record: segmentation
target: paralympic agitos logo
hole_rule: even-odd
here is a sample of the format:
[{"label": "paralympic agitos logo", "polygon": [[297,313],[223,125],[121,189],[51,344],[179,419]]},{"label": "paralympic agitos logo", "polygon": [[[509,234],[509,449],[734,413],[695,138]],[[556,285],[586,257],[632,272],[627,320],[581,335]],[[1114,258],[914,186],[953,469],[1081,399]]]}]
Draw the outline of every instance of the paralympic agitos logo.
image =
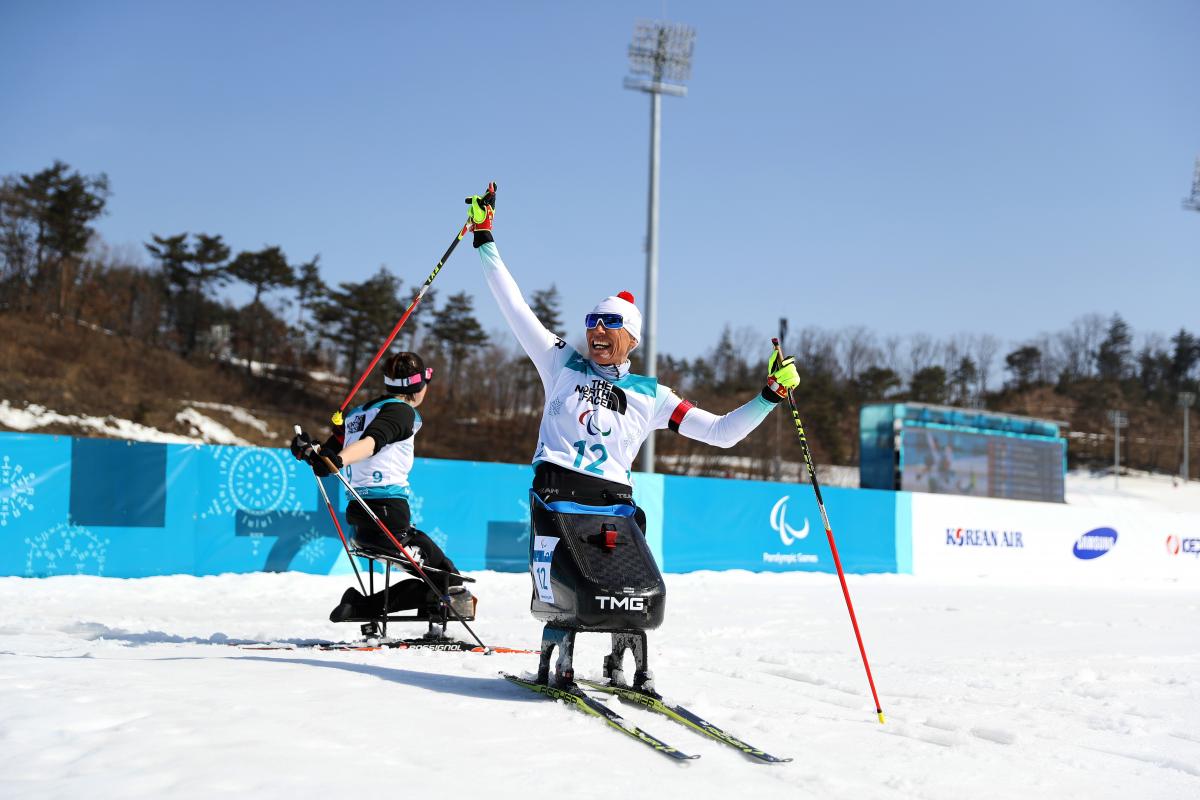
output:
[{"label": "paralympic agitos logo", "polygon": [[588,434],[594,436],[607,436],[611,434],[612,429],[601,431],[596,418],[598,413],[593,409],[588,409],[581,413],[578,419],[579,423],[583,426]]},{"label": "paralympic agitos logo", "polygon": [[791,496],[784,495],[774,505],[770,513],[770,525],[779,535],[782,542],[785,546],[791,546],[797,540],[806,538],[809,533],[809,522],[805,516],[803,528],[797,529],[788,524],[786,520],[787,510],[787,503]]}]

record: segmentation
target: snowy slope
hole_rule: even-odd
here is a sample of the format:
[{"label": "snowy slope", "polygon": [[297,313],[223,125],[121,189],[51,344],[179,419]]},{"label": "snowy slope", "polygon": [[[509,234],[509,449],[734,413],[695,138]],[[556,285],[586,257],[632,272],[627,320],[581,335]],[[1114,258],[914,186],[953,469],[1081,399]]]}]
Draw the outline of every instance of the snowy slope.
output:
[{"label": "snowy slope", "polygon": [[1066,501],[1069,505],[1116,509],[1136,509],[1148,511],[1168,511],[1182,513],[1200,513],[1200,481],[1183,482],[1172,476],[1135,471],[1121,476],[1115,480],[1111,474],[1094,474],[1084,471],[1072,471],[1066,475]]},{"label": "snowy slope", "polygon": [[[1200,591],[1196,584],[1095,589],[1019,587],[984,583],[930,584],[904,576],[851,577],[851,588],[889,723],[877,724],[836,578],[827,575],[729,573],[670,574],[668,622],[651,636],[652,663],[664,693],[766,750],[796,757],[793,764],[763,767],[646,711],[615,707],[672,744],[703,757],[679,767],[597,722],[499,680],[498,670],[532,671],[535,656],[386,652],[253,651],[222,644],[225,638],[349,637],[353,628],[323,622],[346,578],[279,573],[213,577],[0,579],[0,798],[260,797],[437,796],[613,798],[1192,798],[1200,796]],[[534,646],[540,628],[528,615],[528,577],[479,572],[480,634],[498,645]],[[581,673],[597,674],[605,639],[583,635],[577,660]]]}]

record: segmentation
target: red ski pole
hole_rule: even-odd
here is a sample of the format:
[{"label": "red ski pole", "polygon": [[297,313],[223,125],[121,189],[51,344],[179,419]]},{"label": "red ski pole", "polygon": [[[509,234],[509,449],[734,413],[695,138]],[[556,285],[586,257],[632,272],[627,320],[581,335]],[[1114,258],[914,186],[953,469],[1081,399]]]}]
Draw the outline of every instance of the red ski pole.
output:
[{"label": "red ski pole", "polygon": [[[885,719],[876,690],[862,639],[828,517],[823,501],[814,465],[805,434],[792,393],[789,389],[787,394],[794,424],[802,450],[803,457],[810,477],[841,586],[876,708],[879,721],[884,724]],[[778,338],[771,338],[779,363],[784,359]]]},{"label": "red ski pole", "polygon": [[314,476],[330,517],[336,529],[350,563],[360,586],[361,591],[364,596],[368,594],[365,584],[363,582],[353,555],[351,554],[348,541],[337,518],[336,512],[321,479]]},{"label": "red ski pole", "polygon": [[343,421],[343,414],[361,387],[392,343],[414,310],[421,301],[432,283],[458,244],[469,230],[469,222],[461,229],[432,271],[411,303],[351,390],[333,415],[332,420],[334,425],[341,425]]}]

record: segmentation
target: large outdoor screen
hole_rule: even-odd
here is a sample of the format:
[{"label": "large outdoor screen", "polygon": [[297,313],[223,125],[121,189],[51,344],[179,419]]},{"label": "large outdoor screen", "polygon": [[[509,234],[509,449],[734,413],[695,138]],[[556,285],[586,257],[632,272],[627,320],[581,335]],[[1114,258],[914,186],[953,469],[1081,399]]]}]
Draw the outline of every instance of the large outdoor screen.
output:
[{"label": "large outdoor screen", "polygon": [[916,426],[910,422],[902,429],[901,490],[911,491],[1062,502],[1064,493],[1063,460],[1063,441],[998,434],[989,434]]}]

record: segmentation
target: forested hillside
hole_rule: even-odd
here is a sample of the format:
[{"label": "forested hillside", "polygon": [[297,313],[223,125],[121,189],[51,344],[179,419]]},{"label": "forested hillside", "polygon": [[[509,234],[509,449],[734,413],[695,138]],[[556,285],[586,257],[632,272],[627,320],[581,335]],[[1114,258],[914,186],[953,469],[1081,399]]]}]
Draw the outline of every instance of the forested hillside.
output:
[{"label": "forested hillside", "polygon": [[[268,423],[269,434],[230,415],[224,422],[247,442],[282,445],[293,421],[319,431],[410,301],[417,288],[383,267],[366,281],[326,284],[318,254],[289,255],[282,244],[234,253],[219,233],[146,232],[144,257],[112,250],[91,227],[105,211],[111,190],[107,175],[82,175],[61,162],[37,173],[6,176],[0,185],[0,400],[19,410],[33,403],[64,414],[108,415],[187,435],[190,426],[177,417],[190,401],[244,408]],[[858,463],[858,409],[864,402],[905,400],[986,408],[1068,421],[1072,465],[1110,464],[1112,441],[1106,411],[1121,408],[1130,420],[1122,461],[1132,467],[1177,472],[1182,454],[1180,392],[1196,392],[1200,344],[1192,331],[1134,332],[1116,312],[1070,321],[1046,320],[1046,333],[1030,341],[1005,342],[998,333],[977,333],[940,341],[925,335],[883,336],[863,326],[821,331],[792,322],[784,346],[796,356],[804,380],[796,396],[818,462],[850,465]],[[420,350],[439,373],[422,413],[428,425],[420,446],[423,456],[522,462],[532,453],[542,401],[541,383],[506,331],[485,331],[475,316],[475,299],[465,292],[443,297],[434,289],[398,338],[397,347]],[[660,354],[659,379],[707,409],[722,413],[746,401],[762,386],[768,337],[778,332],[725,326],[704,354],[689,359]],[[777,476],[777,462],[798,460],[789,427],[779,414],[731,451],[718,451],[664,432],[659,439],[660,471],[759,477]],[[573,343],[581,340],[582,326],[564,318],[554,285],[529,291],[537,316]],[[251,299],[241,306],[231,301],[226,289],[235,282],[249,288]],[[38,429],[71,433],[69,423]]]}]

